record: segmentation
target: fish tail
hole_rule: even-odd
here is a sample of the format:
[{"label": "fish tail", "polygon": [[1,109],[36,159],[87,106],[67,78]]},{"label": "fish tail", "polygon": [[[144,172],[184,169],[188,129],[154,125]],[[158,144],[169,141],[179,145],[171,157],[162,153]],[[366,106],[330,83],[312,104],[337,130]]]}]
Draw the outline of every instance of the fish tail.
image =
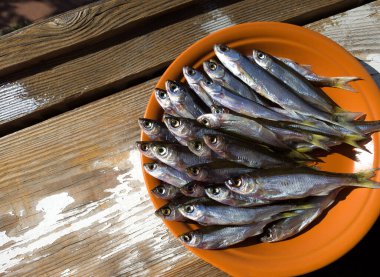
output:
[{"label": "fish tail", "polygon": [[358,80],[362,80],[362,78],[358,77],[333,77],[329,78],[326,78],[325,86],[326,85],[333,87],[342,89],[353,92],[357,92],[352,86],[347,83]]},{"label": "fish tail", "polygon": [[380,170],[380,168],[374,168],[372,169],[364,170],[354,174],[359,182],[363,181],[367,181],[373,177],[376,176],[376,171]]},{"label": "fish tail", "polygon": [[371,153],[366,147],[358,144],[357,141],[362,140],[363,138],[363,136],[356,135],[354,134],[349,134],[351,135],[346,135],[343,140],[345,143],[350,145],[356,148],[362,149],[363,150],[369,153]]},{"label": "fish tail", "polygon": [[356,120],[356,119],[364,116],[365,114],[361,112],[352,112],[346,111],[339,107],[336,107],[335,110],[334,115],[335,117],[340,119],[341,120],[349,122],[352,121]]},{"label": "fish tail", "polygon": [[310,143],[311,143],[316,146],[327,151],[329,150],[329,147],[322,142],[328,140],[328,138],[324,136],[315,134],[313,134]]}]

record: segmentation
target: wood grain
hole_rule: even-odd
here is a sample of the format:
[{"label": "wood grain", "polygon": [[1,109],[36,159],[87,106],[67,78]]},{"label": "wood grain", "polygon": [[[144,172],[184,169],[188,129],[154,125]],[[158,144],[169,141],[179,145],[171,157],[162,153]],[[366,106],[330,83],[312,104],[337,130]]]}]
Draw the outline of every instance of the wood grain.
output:
[{"label": "wood grain", "polygon": [[340,14],[306,25],[306,27],[315,30],[328,37],[341,45],[359,59],[373,77],[380,88],[380,46],[379,42],[380,34],[380,1],[375,1],[373,2]]},{"label": "wood grain", "polygon": [[143,182],[138,152],[134,147],[134,141],[138,140],[139,129],[136,123],[144,108],[149,95],[158,79],[154,79],[117,94],[22,131],[0,139],[0,169],[0,212],[2,216],[0,222],[0,273],[9,276],[58,276],[112,276],[116,275],[133,276],[157,276],[157,274],[168,276],[189,275],[196,267],[201,276],[225,276],[221,272],[195,257],[180,244],[168,231],[159,219],[155,215]]},{"label": "wood grain", "polygon": [[133,0],[129,1],[123,0],[108,0],[106,1],[101,1],[79,8],[31,25],[29,27],[20,29],[1,38],[0,41],[0,76],[4,75],[29,65],[34,64],[40,61],[69,51],[87,44],[91,44],[117,34],[123,31],[129,31],[137,25],[151,18],[177,8],[183,7],[192,2],[191,0],[175,0],[171,1],[165,0],[152,1],[142,0]]},{"label": "wood grain", "polygon": [[[215,31],[239,23],[253,21],[284,21],[296,23],[304,22],[308,18],[314,18],[316,13],[324,14],[326,10],[331,11],[358,3],[358,1],[326,0],[317,1],[313,0],[299,1],[288,0],[282,1],[280,10],[277,0],[260,0],[254,1],[247,0],[220,7],[212,2],[202,2],[192,12],[198,14],[191,17],[187,14],[173,14],[169,17],[162,17],[151,25],[156,25],[155,29],[148,30],[142,34],[130,37],[131,33],[124,33],[116,38],[86,48],[46,62],[43,68],[30,69],[14,74],[11,79],[7,79],[0,83],[0,134],[2,124],[4,129],[9,128],[10,121],[16,124],[27,120],[29,116],[44,115],[44,111],[50,111],[51,107],[67,110],[66,106],[75,105],[85,98],[95,94],[100,95],[104,92],[122,86],[156,72],[160,72],[177,56],[194,42]],[[212,10],[205,13],[201,11]]]}]

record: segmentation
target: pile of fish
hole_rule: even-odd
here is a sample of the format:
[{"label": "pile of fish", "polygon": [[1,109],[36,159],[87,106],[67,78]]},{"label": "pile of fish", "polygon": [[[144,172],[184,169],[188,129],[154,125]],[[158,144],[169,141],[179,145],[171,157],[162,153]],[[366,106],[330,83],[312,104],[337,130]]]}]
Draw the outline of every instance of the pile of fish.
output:
[{"label": "pile of fish", "polygon": [[352,112],[342,109],[320,88],[325,86],[341,88],[343,98],[347,90],[355,91],[348,83],[360,79],[355,77],[324,77],[313,73],[310,66],[299,64],[291,60],[273,56],[254,49],[251,56],[246,56],[224,45],[214,45],[214,51],[218,59],[203,62],[204,73],[188,66],[182,69],[187,83],[170,80],[166,81],[166,90],[156,88],[154,96],[164,111],[162,122],[141,117],[138,124],[151,140],[136,142],[141,153],[155,161],[143,164],[145,171],[162,182],[151,191],[155,197],[167,200],[168,204],[157,210],[156,215],[166,220],[194,223],[198,223],[199,229],[182,234],[179,240],[190,246],[205,249],[218,249],[228,247],[254,236],[264,242],[280,241],[294,236],[303,230],[337,200],[338,193],[345,187],[379,188],[380,184],[369,179],[375,175],[374,169],[352,174],[321,171],[316,166],[323,156],[348,146],[353,154],[356,148],[365,149],[364,144],[371,140],[371,134],[380,130],[380,121],[364,121],[365,115],[359,112]]}]

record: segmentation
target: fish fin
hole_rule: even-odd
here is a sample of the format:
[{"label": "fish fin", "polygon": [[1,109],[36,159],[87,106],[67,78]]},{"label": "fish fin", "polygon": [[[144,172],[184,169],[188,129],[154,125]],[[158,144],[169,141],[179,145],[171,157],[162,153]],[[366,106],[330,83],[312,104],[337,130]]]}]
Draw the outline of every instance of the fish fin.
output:
[{"label": "fish fin", "polygon": [[357,119],[356,117],[356,121],[364,121],[366,118],[366,114],[363,113],[363,115],[358,117]]},{"label": "fish fin", "polygon": [[349,82],[358,80],[362,80],[362,78],[358,77],[333,77],[329,78],[326,78],[327,84],[332,87],[338,88],[353,92],[357,92],[352,86],[348,84]]},{"label": "fish fin", "polygon": [[376,176],[376,171],[380,170],[380,168],[375,168],[371,169],[365,170],[355,173],[354,174],[357,178],[359,182],[364,181],[369,181],[367,180],[375,176]]},{"label": "fish fin", "polygon": [[346,135],[343,140],[345,143],[350,145],[356,148],[358,148],[363,150],[369,153],[371,153],[366,147],[358,144],[357,141],[362,140],[363,138],[363,137],[358,135],[352,134],[348,135]]},{"label": "fish fin", "polygon": [[329,151],[329,147],[322,142],[328,140],[328,138],[326,137],[321,135],[313,134],[310,143],[311,143],[316,146],[327,151]]}]

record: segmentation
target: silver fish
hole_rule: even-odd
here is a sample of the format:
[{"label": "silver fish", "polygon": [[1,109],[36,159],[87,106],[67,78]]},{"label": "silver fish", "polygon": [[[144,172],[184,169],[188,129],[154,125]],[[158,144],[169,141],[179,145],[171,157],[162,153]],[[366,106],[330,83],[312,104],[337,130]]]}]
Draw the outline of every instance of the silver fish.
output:
[{"label": "silver fish", "polygon": [[136,144],[137,147],[141,154],[142,154],[147,157],[152,159],[156,159],[152,151],[152,147],[151,146],[152,142],[146,141],[137,141]]},{"label": "silver fish", "polygon": [[234,94],[261,104],[264,105],[264,101],[253,91],[244,83],[238,79],[231,73],[221,64],[214,60],[210,60],[203,63],[203,69],[211,79],[233,92]]},{"label": "silver fish", "polygon": [[231,166],[227,167],[221,166],[216,166],[213,164],[208,164],[204,165],[200,165],[189,167],[186,170],[187,175],[191,178],[198,181],[206,182],[221,183],[227,180],[231,176],[236,176],[253,171],[253,169],[251,168]]},{"label": "silver fish", "polygon": [[255,121],[250,119],[238,116],[231,114],[205,114],[197,118],[197,121],[209,128],[222,130],[223,131],[240,136],[242,136],[247,139],[254,140],[277,148],[288,149],[290,148],[283,142],[271,131]]},{"label": "silver fish", "polygon": [[173,81],[168,80],[165,84],[169,97],[178,114],[183,117],[190,118],[194,119],[208,111],[203,102],[188,88],[183,84]]},{"label": "silver fish", "polygon": [[144,166],[145,171],[152,176],[162,181],[170,184],[179,188],[185,185],[193,180],[184,173],[173,168],[163,163],[159,162],[155,162],[151,163],[145,163]]},{"label": "silver fish", "polygon": [[242,195],[234,192],[229,189],[224,185],[216,185],[212,186],[206,188],[205,192],[208,197],[220,203],[231,206],[240,207],[250,207],[268,204],[273,203],[268,200],[264,200],[254,197]]},{"label": "silver fish", "polygon": [[210,148],[220,156],[230,161],[245,165],[245,166],[255,168],[262,168],[285,167],[295,166],[295,163],[289,159],[280,155],[279,153],[275,154],[266,148],[259,145],[258,144],[254,145],[246,143],[228,136],[222,135],[204,135],[203,137],[204,141],[207,145]]},{"label": "silver fish", "polygon": [[213,101],[200,85],[200,81],[204,80],[208,80],[207,79],[203,74],[203,73],[191,67],[187,66],[183,67],[183,74],[187,82],[190,87],[206,105],[210,108],[213,103]]},{"label": "silver fish", "polygon": [[172,115],[178,115],[177,112],[170,99],[167,92],[164,90],[156,88],[154,92],[155,97],[157,101],[164,111],[166,113]]},{"label": "silver fish", "polygon": [[317,218],[329,207],[334,203],[340,189],[338,189],[331,192],[326,196],[315,197],[310,201],[313,203],[317,203],[319,207],[311,209],[295,211],[299,215],[292,217],[286,218],[276,222],[267,229],[267,234],[261,238],[261,242],[275,242],[287,239],[299,233],[303,230],[308,226]]},{"label": "silver fish", "polygon": [[148,135],[148,137],[152,140],[158,140],[175,142],[177,141],[174,136],[173,136],[162,122],[145,118],[138,118],[138,123],[143,132]]},{"label": "silver fish", "polygon": [[171,200],[175,198],[177,198],[183,195],[180,190],[180,189],[174,186],[167,183],[161,183],[161,184],[157,186],[153,189],[151,190],[152,194],[161,199],[167,200]]},{"label": "silver fish", "polygon": [[201,85],[214,101],[227,108],[238,113],[255,118],[265,118],[269,120],[273,120],[278,121],[278,120],[287,121],[294,121],[294,119],[283,114],[274,111],[269,108],[258,103],[237,95],[225,88],[215,82],[207,80],[208,81],[200,81]]},{"label": "silver fish", "polygon": [[204,197],[206,196],[205,189],[206,188],[205,184],[197,182],[193,182],[186,185],[180,189],[181,193],[186,196],[191,197]]},{"label": "silver fish", "polygon": [[244,225],[234,226],[214,226],[206,227],[199,229],[195,231],[191,231],[183,234],[179,237],[180,241],[191,247],[202,249],[222,249],[233,245],[243,241],[250,237],[256,236],[262,234],[266,225],[272,221],[272,219],[267,220],[256,223]]},{"label": "silver fish", "polygon": [[310,196],[321,196],[326,195],[331,191],[338,188],[348,186],[374,188],[380,188],[380,184],[369,179],[375,175],[376,168],[370,170],[352,174],[336,173],[323,171],[319,171],[308,168],[295,168],[293,169],[270,169],[243,175],[237,178],[231,178],[225,182],[226,186],[237,193],[253,196],[260,198],[274,201],[275,200],[295,199]]},{"label": "silver fish", "polygon": [[229,206],[218,204],[213,204],[193,203],[189,204],[179,205],[179,210],[182,215],[203,225],[243,225],[270,219],[279,214],[280,213],[293,210],[306,209],[312,208],[315,206],[308,204],[301,205],[291,204],[282,204],[251,207],[244,208]]},{"label": "silver fish", "polygon": [[152,151],[155,158],[168,165],[178,170],[182,171],[191,166],[199,164],[203,164],[211,162],[213,160],[206,158],[200,157],[195,155],[186,147],[181,145],[163,142],[152,142]]},{"label": "silver fish", "polygon": [[354,88],[347,83],[362,79],[359,77],[348,77],[344,76],[340,77],[331,77],[321,76],[314,73],[311,69],[311,65],[301,65],[294,61],[286,58],[276,57],[277,59],[281,61],[294,70],[303,76],[309,81],[313,83],[315,86],[324,87],[334,87],[344,89],[352,92],[356,92]]},{"label": "silver fish", "polygon": [[216,153],[210,149],[204,141],[199,139],[195,139],[188,142],[187,145],[190,151],[196,155],[200,157],[202,157],[210,159],[220,159],[221,157]]}]

